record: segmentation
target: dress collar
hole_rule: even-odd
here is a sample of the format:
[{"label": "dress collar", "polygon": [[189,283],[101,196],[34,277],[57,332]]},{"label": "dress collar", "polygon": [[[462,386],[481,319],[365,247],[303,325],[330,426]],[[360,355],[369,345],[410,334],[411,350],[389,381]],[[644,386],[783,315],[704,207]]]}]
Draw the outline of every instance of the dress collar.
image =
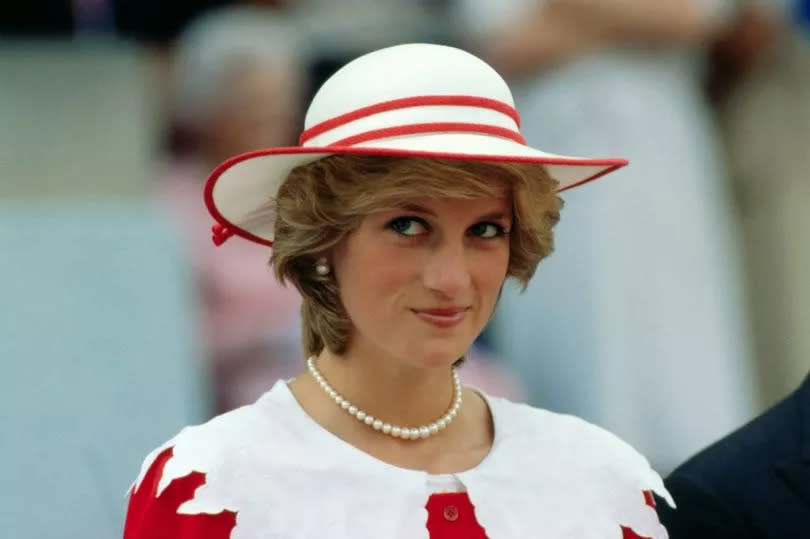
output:
[{"label": "dress collar", "polygon": [[[173,447],[173,457],[166,463],[158,488],[158,495],[174,480],[195,472],[205,473],[206,481],[177,511],[182,514],[215,514],[225,510],[237,513],[237,523],[229,539],[255,539],[259,537],[315,537],[328,527],[333,538],[358,538],[427,539],[425,504],[430,494],[430,474],[388,464],[360,450],[323,429],[300,406],[283,380],[255,403],[214,418],[206,424],[185,429],[146,458],[142,476],[163,448]],[[651,490],[671,501],[660,478],[643,457],[615,436],[578,418],[557,414],[484,395],[493,417],[495,437],[490,453],[474,468],[454,474],[466,488],[480,522],[490,536],[502,539],[520,538],[540,529],[544,537],[559,539],[622,539],[621,525],[643,536],[658,539],[667,537],[653,509],[645,505],[642,491]]]},{"label": "dress collar", "polygon": [[[306,437],[307,442],[324,449],[324,457],[336,460],[336,465],[361,468],[367,470],[371,468],[383,475],[389,476],[399,481],[413,481],[421,486],[426,484],[431,474],[420,470],[406,468],[385,462],[359,449],[330,432],[315,421],[302,407],[290,389],[286,381],[280,380],[255,404],[258,408],[278,406],[284,407],[291,421],[300,427],[300,434]],[[461,478],[478,473],[488,467],[498,445],[506,433],[499,416],[500,410],[493,398],[476,390],[486,403],[490,411],[494,428],[494,437],[492,447],[486,456],[474,467],[451,474]]]}]

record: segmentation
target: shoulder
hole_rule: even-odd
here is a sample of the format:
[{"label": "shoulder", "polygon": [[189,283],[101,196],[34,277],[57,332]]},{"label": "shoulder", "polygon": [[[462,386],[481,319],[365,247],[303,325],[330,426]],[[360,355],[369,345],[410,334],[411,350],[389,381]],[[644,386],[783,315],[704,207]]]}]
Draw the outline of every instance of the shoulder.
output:
[{"label": "shoulder", "polygon": [[[152,451],[144,460],[139,474],[132,487],[132,492],[136,491],[150,472],[158,471],[155,494],[159,496],[173,482],[195,473],[204,475],[207,485],[222,477],[232,477],[250,466],[270,466],[293,446],[295,435],[291,432],[296,426],[285,420],[289,415],[273,409],[282,406],[273,396],[273,389],[255,403],[231,411],[215,417],[204,424],[185,427],[180,432]],[[229,509],[221,500],[212,501],[213,507],[206,506],[205,498],[199,491],[193,500],[184,505],[183,509],[192,512],[215,512],[224,508]]]},{"label": "shoulder", "polygon": [[498,421],[505,434],[510,436],[519,435],[529,438],[540,438],[565,446],[580,446],[584,443],[597,444],[608,450],[640,456],[631,446],[609,431],[595,424],[589,422],[577,416],[559,413],[521,403],[516,403],[504,398],[488,397]]},{"label": "shoulder", "polygon": [[172,448],[167,448],[157,455],[138,484],[130,493],[124,529],[124,539],[227,539],[236,523],[236,512],[223,509],[215,513],[197,514],[185,514],[180,509],[188,500],[192,499],[196,490],[205,484],[205,474],[194,472],[173,482],[158,494],[158,484],[168,461],[172,459]]},{"label": "shoulder", "polygon": [[[279,478],[279,470],[300,468],[296,463],[312,456],[298,450],[296,444],[301,445],[300,426],[295,420],[290,420],[283,392],[276,386],[255,403],[218,416],[203,424],[187,427],[150,453],[144,461],[139,475],[130,490],[124,537],[128,539],[219,539],[228,537],[236,524],[236,514],[240,513],[240,522],[246,520],[245,508],[261,499],[267,506],[286,507],[282,491],[273,487],[273,478]],[[254,529],[265,529],[268,522],[252,523]],[[269,518],[263,512],[253,519]]]},{"label": "shoulder", "polygon": [[175,435],[149,453],[144,460],[139,474],[133,486],[136,490],[152,467],[158,465],[162,468],[157,494],[161,493],[171,481],[194,471],[204,473],[224,462],[230,453],[245,441],[244,434],[250,432],[250,428],[256,421],[256,415],[252,405],[237,409],[215,417],[204,424],[185,427]]},{"label": "shoulder", "polygon": [[[548,531],[550,536],[569,536],[574,528],[578,537],[614,537],[620,526],[624,529],[624,537],[640,537],[663,538],[666,534],[658,519],[652,498],[653,492],[672,506],[674,503],[659,474],[654,471],[644,457],[631,446],[610,432],[575,416],[560,414],[494,397],[488,397],[495,425],[495,444],[482,472],[493,485],[510,484],[509,496],[516,496],[513,503],[524,505],[537,521],[539,527]],[[500,497],[504,496],[503,489],[488,488]],[[584,509],[589,516],[587,523],[580,520]]]},{"label": "shoulder", "polygon": [[219,469],[227,464],[227,454],[232,452],[238,439],[246,430],[252,421],[250,408],[244,408],[215,418],[205,424],[185,428],[175,436],[150,453],[144,461],[139,475],[129,492],[129,499],[123,539],[169,538],[180,539],[226,539],[236,523],[236,511],[227,500],[215,500],[207,499],[201,504],[196,495],[209,481],[210,473],[216,475]]},{"label": "shoulder", "polygon": [[557,463],[562,466],[595,472],[593,477],[603,477],[638,487],[638,491],[653,491],[672,504],[672,501],[659,474],[652,469],[647,459],[624,440],[607,430],[578,417],[554,412],[489,396],[496,420],[496,429],[501,427],[503,439],[511,440],[516,451],[529,452],[534,458]]}]

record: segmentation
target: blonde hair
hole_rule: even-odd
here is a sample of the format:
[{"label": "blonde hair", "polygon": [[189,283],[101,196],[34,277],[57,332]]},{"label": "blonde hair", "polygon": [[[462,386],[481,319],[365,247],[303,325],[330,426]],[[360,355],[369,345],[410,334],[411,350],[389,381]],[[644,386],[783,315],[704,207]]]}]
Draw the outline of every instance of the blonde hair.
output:
[{"label": "blonde hair", "polygon": [[346,351],[352,324],[340,298],[339,288],[332,275],[322,276],[315,271],[316,260],[336,246],[371,213],[394,208],[416,195],[440,198],[472,198],[512,194],[513,223],[509,237],[510,251],[507,274],[525,287],[534,273],[538,263],[553,251],[553,226],[558,222],[562,201],[556,194],[557,182],[550,177],[544,167],[533,164],[464,161],[445,159],[359,155],[333,155],[294,169],[280,188],[276,197],[265,210],[275,216],[275,234],[271,264],[277,278],[282,282],[291,281],[302,294],[302,335],[304,351],[309,355],[320,353],[324,347],[339,355]]}]

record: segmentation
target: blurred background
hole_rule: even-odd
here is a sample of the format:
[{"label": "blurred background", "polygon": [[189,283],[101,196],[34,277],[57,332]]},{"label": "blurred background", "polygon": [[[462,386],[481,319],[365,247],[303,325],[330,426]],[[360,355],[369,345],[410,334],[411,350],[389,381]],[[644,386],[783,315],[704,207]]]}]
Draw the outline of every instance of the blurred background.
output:
[{"label": "blurred background", "polygon": [[0,19],[0,377],[0,527],[15,539],[120,538],[128,489],[145,454],[186,425],[253,401],[277,379],[294,376],[301,368],[297,293],[275,283],[267,264],[269,249],[233,240],[215,249],[200,190],[211,169],[230,155],[268,146],[295,145],[307,102],[323,80],[348,60],[378,47],[414,41],[454,44],[484,57],[510,81],[528,143],[557,154],[628,157],[632,164],[608,178],[567,193],[554,256],[543,262],[527,292],[506,289],[498,311],[461,373],[466,382],[498,395],[577,415],[610,429],[642,451],[663,475],[705,445],[738,427],[797,387],[810,367],[810,0],[301,0],[240,2],[220,0],[34,0],[5,6]]}]

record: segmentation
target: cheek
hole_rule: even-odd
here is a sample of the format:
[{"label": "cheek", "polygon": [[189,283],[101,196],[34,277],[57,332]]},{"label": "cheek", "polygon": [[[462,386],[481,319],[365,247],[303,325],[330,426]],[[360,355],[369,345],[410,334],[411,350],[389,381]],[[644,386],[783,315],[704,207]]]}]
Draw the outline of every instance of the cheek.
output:
[{"label": "cheek", "polygon": [[342,300],[350,316],[356,325],[363,326],[375,323],[391,317],[396,309],[403,308],[406,292],[419,275],[417,265],[412,257],[401,250],[378,248],[352,252],[342,270],[339,280]]},{"label": "cheek", "polygon": [[507,244],[491,251],[481,253],[473,265],[472,275],[479,291],[484,297],[494,303],[500,289],[505,279],[509,261],[509,248]]}]

